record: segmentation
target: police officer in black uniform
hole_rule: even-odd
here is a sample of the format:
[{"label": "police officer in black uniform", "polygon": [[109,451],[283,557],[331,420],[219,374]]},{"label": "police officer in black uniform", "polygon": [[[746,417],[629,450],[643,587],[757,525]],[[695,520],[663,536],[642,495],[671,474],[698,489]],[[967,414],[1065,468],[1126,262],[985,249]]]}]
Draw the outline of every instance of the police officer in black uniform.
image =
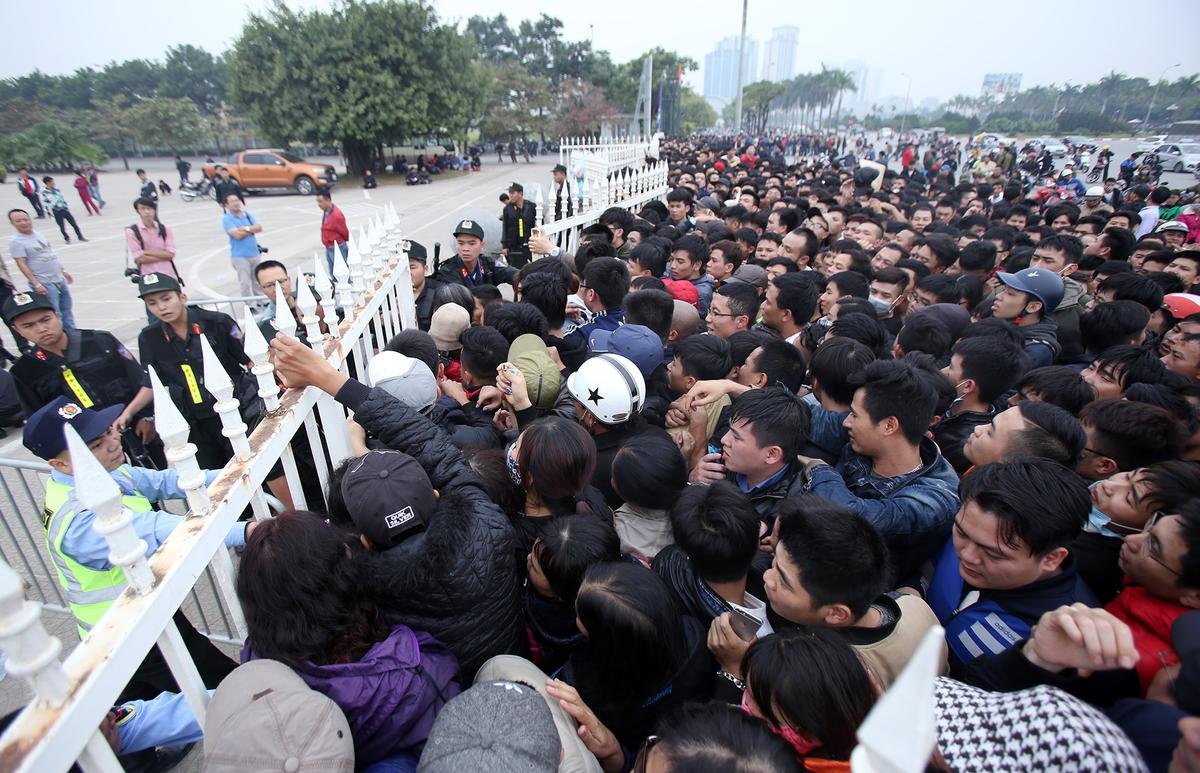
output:
[{"label": "police officer in black uniform", "polygon": [[[214,409],[215,400],[204,386],[204,367],[200,336],[206,337],[233,384],[235,396],[241,404],[243,420],[257,419],[260,412],[255,379],[246,370],[252,363],[244,351],[240,327],[228,314],[187,306],[186,296],[176,278],[165,273],[149,273],[138,278],[138,293],[157,321],[142,330],[137,341],[144,366],[152,366],[190,426],[189,441],[197,446],[197,461],[203,469],[220,469],[232,456],[231,446],[221,432],[222,424]],[[142,376],[143,388],[150,389],[148,368]]]},{"label": "police officer in black uniform", "polygon": [[419,329],[428,332],[430,326],[435,293],[443,284],[436,279],[428,276],[427,257],[427,250],[421,243],[409,240],[403,240],[403,249],[407,254],[417,320]]},{"label": "police officer in black uniform", "polygon": [[458,253],[440,265],[434,279],[444,284],[456,283],[471,287],[486,284],[497,286],[504,283],[512,283],[517,273],[516,269],[506,266],[498,265],[496,261],[483,254],[485,233],[482,227],[478,222],[465,218],[456,225],[454,232]]},{"label": "police officer in black uniform", "polygon": [[511,266],[518,268],[524,266],[531,256],[528,243],[532,228],[536,226],[536,208],[533,203],[524,199],[523,186],[515,182],[508,188],[509,198],[502,211],[502,241],[503,253]]},{"label": "police officer in black uniform", "polygon": [[115,423],[122,431],[123,444],[129,457],[142,466],[162,467],[166,464],[154,427],[150,404],[152,396],[141,393],[143,373],[137,359],[109,332],[101,330],[64,330],[61,318],[47,297],[33,292],[16,293],[3,303],[3,317],[31,346],[17,359],[10,371],[26,415],[30,415],[59,396],[78,402],[84,408],[99,410],[119,403],[127,406]]}]

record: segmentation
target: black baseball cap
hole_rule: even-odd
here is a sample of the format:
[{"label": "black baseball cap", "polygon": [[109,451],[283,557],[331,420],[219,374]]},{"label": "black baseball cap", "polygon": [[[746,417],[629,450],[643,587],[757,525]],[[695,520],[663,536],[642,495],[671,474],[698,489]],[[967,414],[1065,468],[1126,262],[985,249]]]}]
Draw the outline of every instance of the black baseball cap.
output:
[{"label": "black baseball cap", "polygon": [[419,260],[423,262],[427,261],[427,250],[425,246],[418,242],[410,240],[403,240],[402,245],[403,250],[407,252],[408,260]]},{"label": "black baseball cap", "polygon": [[463,219],[458,223],[453,232],[453,236],[457,236],[463,234],[472,235],[484,241],[485,235],[483,228],[478,222],[468,219]]},{"label": "black baseball cap", "polygon": [[47,296],[34,292],[21,292],[14,294],[3,303],[2,314],[5,321],[10,325],[20,316],[29,312],[41,310],[57,311],[56,307],[50,301]]},{"label": "black baseball cap", "polygon": [[346,508],[358,531],[370,540],[375,548],[382,550],[392,547],[425,528],[436,508],[433,485],[421,465],[412,457],[399,451],[384,449],[370,452],[351,462],[342,480],[341,491]]},{"label": "black baseball cap", "polygon": [[139,276],[137,281],[138,291],[138,296],[142,298],[149,294],[166,291],[172,291],[181,292],[182,288],[175,276],[158,272],[153,272]]},{"label": "black baseball cap", "polygon": [[23,431],[23,443],[30,452],[43,459],[51,459],[59,455],[67,446],[64,429],[67,424],[73,427],[85,443],[89,443],[103,435],[113,424],[124,409],[125,404],[119,404],[96,411],[84,408],[75,401],[60,396],[38,410],[26,421]]}]

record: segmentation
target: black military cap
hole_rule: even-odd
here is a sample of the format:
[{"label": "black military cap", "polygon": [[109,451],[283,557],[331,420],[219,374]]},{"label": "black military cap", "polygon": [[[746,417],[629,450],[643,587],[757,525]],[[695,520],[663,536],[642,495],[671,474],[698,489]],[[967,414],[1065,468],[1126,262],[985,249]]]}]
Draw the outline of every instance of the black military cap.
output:
[{"label": "black military cap", "polygon": [[409,260],[419,260],[423,262],[427,261],[427,249],[419,242],[408,240],[403,240],[402,247],[407,254]]},{"label": "black military cap", "polygon": [[463,234],[475,236],[481,240],[485,240],[485,234],[483,228],[478,222],[468,219],[464,219],[459,222],[453,231],[453,235],[456,236]]},{"label": "black military cap", "polygon": [[35,292],[18,292],[4,302],[2,310],[2,316],[7,323],[12,324],[16,318],[28,312],[40,310],[47,310],[58,311],[46,296]]},{"label": "black military cap", "polygon": [[149,294],[166,291],[175,291],[180,292],[182,288],[176,277],[164,273],[154,272],[139,276],[137,283],[139,297],[143,298]]}]

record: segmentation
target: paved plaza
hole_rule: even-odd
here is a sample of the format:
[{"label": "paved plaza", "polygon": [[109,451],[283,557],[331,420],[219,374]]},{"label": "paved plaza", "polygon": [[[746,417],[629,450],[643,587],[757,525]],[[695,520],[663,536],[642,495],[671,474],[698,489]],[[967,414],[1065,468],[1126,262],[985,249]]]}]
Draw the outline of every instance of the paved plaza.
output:
[{"label": "paved plaza", "polygon": [[[178,265],[190,299],[237,295],[236,277],[229,258],[228,238],[221,229],[221,208],[209,198],[183,202],[177,191],[178,175],[170,159],[131,159],[128,173],[118,159],[108,163],[100,177],[101,192],[107,203],[101,216],[88,217],[71,184],[71,174],[55,174],[88,243],[77,243],[71,230],[72,244],[65,244],[52,219],[34,220],[35,228],[49,237],[66,270],[74,275],[72,289],[78,326],[109,330],[132,350],[136,350],[137,333],[146,325],[145,311],[130,280],[123,275],[126,259],[124,227],[137,220],[132,205],[140,185],[132,169],[145,168],[152,180],[165,179],[176,191],[170,196],[160,198],[160,219],[174,230]],[[404,236],[422,242],[427,248],[432,262],[435,242],[441,242],[443,260],[455,253],[451,231],[456,222],[466,216],[483,223],[488,232],[488,250],[499,250],[499,196],[515,180],[527,188],[551,181],[550,169],[559,158],[555,154],[537,157],[533,164],[486,163],[481,172],[440,179],[429,185],[387,184],[368,192],[362,189],[359,179],[344,177],[334,192],[334,202],[343,209],[353,234],[390,201],[399,210]],[[246,208],[265,228],[257,241],[270,250],[266,257],[311,272],[314,252],[323,251],[319,239],[321,214],[313,199],[288,192],[269,192],[247,196]],[[6,211],[15,207],[28,208],[11,177],[0,189],[0,203]],[[18,431],[0,441],[0,457],[30,458],[21,445]],[[4,264],[20,289],[27,286],[9,255],[7,235],[0,243]],[[9,351],[17,352],[6,327],[0,333]],[[194,180],[203,159],[192,157]],[[338,158],[321,159],[342,169]]]}]

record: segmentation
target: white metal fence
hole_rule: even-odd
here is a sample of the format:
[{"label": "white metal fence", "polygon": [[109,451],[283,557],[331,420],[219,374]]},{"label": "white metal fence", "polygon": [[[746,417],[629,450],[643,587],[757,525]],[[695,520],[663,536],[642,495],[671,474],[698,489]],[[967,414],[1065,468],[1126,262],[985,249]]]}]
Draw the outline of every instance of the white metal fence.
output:
[{"label": "white metal fence", "polygon": [[534,193],[533,200],[537,210],[537,222],[542,224],[543,233],[568,253],[573,254],[579,246],[581,230],[597,221],[601,213],[611,207],[618,207],[635,212],[651,201],[662,199],[668,191],[668,164],[662,161],[646,162],[644,155],[637,164],[623,165],[612,165],[599,155],[585,155],[578,170],[582,175],[576,178],[581,193],[578,214],[555,221],[546,210],[546,201],[540,188]]},{"label": "white metal fence", "polygon": [[[0,536],[0,558],[21,575],[26,597],[38,602],[46,610],[71,616],[67,602],[45,548],[45,532],[40,519],[46,479],[52,469],[45,463],[0,457],[0,510],[3,514]],[[238,637],[227,608],[217,589],[216,579],[211,569],[206,569],[205,574],[193,588],[183,606],[183,610],[199,630],[217,641],[236,642]]]},{"label": "white metal fence", "polygon": [[[261,487],[276,461],[281,463],[295,507],[321,510],[324,502],[307,502],[290,444],[298,432],[304,432],[322,492],[326,490],[330,469],[351,455],[343,407],[316,388],[279,392],[265,340],[250,317],[249,298],[203,300],[244,320],[245,346],[266,415],[249,436],[228,380],[204,338],[206,383],[235,454],[208,488],[188,440],[188,426],[152,370],[156,424],[170,465],[177,471],[187,502],[187,520],[148,559],[114,482],[72,430],[68,436],[80,503],[97,514],[97,528],[109,543],[114,562],[124,570],[129,586],[71,654],[61,661],[62,643],[47,634],[39,617],[42,606],[63,610],[66,602],[45,554],[40,519],[44,465],[21,462],[0,467],[0,478],[9,506],[3,519],[13,550],[4,550],[0,571],[0,649],[7,657],[7,673],[26,680],[36,697],[0,738],[0,771],[60,771],[77,761],[87,771],[120,771],[119,762],[96,729],[151,647],[157,644],[201,725],[209,695],[171,617],[206,582],[210,595],[220,600],[210,621],[200,608],[201,627],[216,638],[242,642],[246,625],[234,590],[233,565],[223,537],[248,506],[257,520],[271,517]],[[345,261],[337,253],[332,283],[322,252],[314,257],[314,285],[329,332],[322,333],[315,297],[302,277],[296,277],[298,322],[286,304],[277,304],[276,326],[291,334],[302,324],[311,346],[344,372],[365,373],[377,348],[402,329],[416,327],[415,308],[398,217],[391,207],[361,230]],[[568,233],[573,250],[579,232],[612,205],[634,210],[666,194],[666,164],[646,163],[644,153],[636,163],[595,155],[584,165],[591,184],[580,215],[546,225],[547,234]]]},{"label": "white metal fence", "polygon": [[[236,454],[210,487],[205,488],[185,422],[154,374],[156,422],[171,466],[178,471],[187,498],[188,518],[148,560],[112,480],[73,432],[67,432],[80,502],[94,512],[116,562],[123,569],[130,586],[64,662],[58,659],[61,643],[47,635],[40,621],[40,603],[24,598],[24,582],[6,565],[0,566],[0,647],[6,652],[8,674],[27,679],[36,697],[0,740],[0,770],[65,771],[77,759],[86,770],[115,771],[122,769],[105,741],[95,730],[150,648],[156,643],[201,723],[209,696],[171,618],[210,566],[233,640],[245,639],[245,624],[234,592],[232,561],[222,539],[247,506],[253,506],[256,518],[270,517],[265,506],[256,506],[262,483],[276,461],[282,461],[290,492],[297,507],[308,507],[289,443],[298,431],[305,431],[323,487],[328,475],[326,457],[335,464],[350,455],[343,408],[317,389],[278,391],[266,343],[255,324],[245,324],[245,345],[267,414],[249,438],[221,366],[206,367],[206,386],[218,400],[216,406]],[[402,252],[398,219],[390,208],[386,222],[376,219],[334,273],[338,281],[336,299],[321,256],[313,263],[329,333],[321,333],[315,298],[305,282],[296,282],[301,320],[312,346],[339,368],[365,372],[376,343],[416,323],[409,276]],[[276,325],[295,333],[297,322],[283,303]],[[17,494],[40,505],[34,486],[23,483]],[[28,526],[18,536],[36,548],[42,542]],[[63,602],[46,587],[39,595]],[[338,326],[336,312],[339,305],[345,316]]]}]

